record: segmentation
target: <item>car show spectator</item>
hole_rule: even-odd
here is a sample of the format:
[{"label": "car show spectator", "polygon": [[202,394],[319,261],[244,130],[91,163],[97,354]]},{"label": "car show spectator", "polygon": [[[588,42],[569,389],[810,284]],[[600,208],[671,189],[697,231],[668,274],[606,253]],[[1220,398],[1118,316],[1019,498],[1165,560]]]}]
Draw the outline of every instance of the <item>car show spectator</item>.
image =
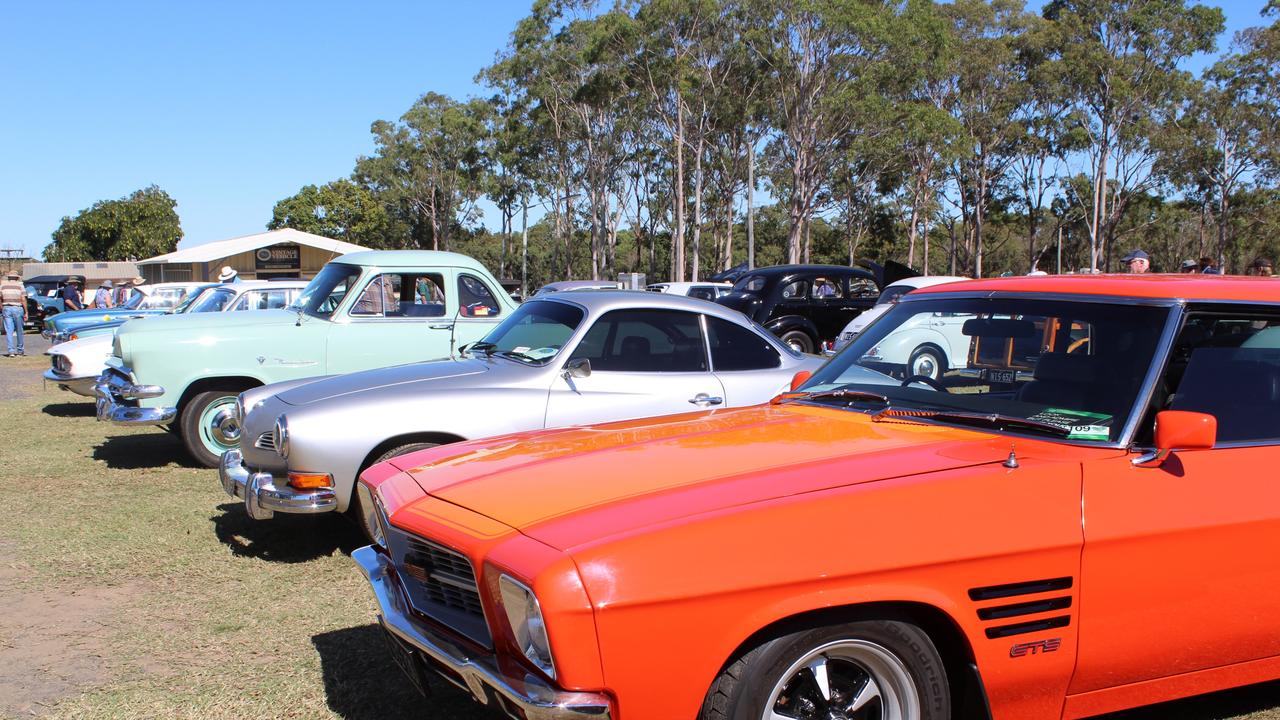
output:
[{"label": "car show spectator", "polygon": [[27,309],[26,298],[20,274],[9,271],[0,285],[0,303],[3,307],[3,321],[7,347],[6,357],[20,356],[25,355],[24,340],[24,325],[27,319]]},{"label": "car show spectator", "polygon": [[93,307],[104,309],[114,307],[113,300],[113,284],[111,280],[105,280],[98,288],[95,292],[93,303]]},{"label": "car show spectator", "polygon": [[70,276],[61,290],[61,294],[63,299],[66,311],[76,311],[84,309],[84,303],[82,294],[84,281],[83,276]]},{"label": "car show spectator", "polygon": [[1219,275],[1223,274],[1220,268],[1214,265],[1212,258],[1206,256],[1199,259],[1198,264],[1199,272],[1203,274],[1214,274]]},{"label": "car show spectator", "polygon": [[1273,277],[1273,268],[1272,261],[1264,257],[1259,256],[1255,258],[1246,272],[1247,275],[1263,277]]},{"label": "car show spectator", "polygon": [[1129,273],[1140,274],[1150,272],[1150,256],[1141,249],[1135,249],[1123,258],[1123,262],[1127,265]]},{"label": "car show spectator", "polygon": [[229,266],[223,266],[217,278],[217,282],[222,283],[233,283],[240,282],[238,271]]},{"label": "car show spectator", "polygon": [[1186,274],[1199,272],[1199,268],[1198,263],[1194,260],[1189,259],[1183,261],[1180,267],[1180,273]]}]

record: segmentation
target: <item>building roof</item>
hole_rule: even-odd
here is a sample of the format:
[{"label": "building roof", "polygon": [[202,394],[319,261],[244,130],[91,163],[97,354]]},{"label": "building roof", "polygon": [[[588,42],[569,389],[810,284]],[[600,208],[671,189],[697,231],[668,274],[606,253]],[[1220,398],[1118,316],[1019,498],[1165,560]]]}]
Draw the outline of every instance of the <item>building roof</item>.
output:
[{"label": "building roof", "polygon": [[139,261],[137,265],[196,263],[207,263],[234,255],[281,243],[293,243],[323,250],[338,255],[367,250],[361,246],[289,228],[271,231],[203,244]]},{"label": "building roof", "polygon": [[1264,277],[1227,276],[1198,274],[1114,274],[1110,275],[1076,275],[1028,276],[972,280],[959,284],[944,284],[913,291],[911,296],[951,293],[1038,293],[1094,295],[1101,296],[1166,299],[1280,302],[1280,280]]},{"label": "building roof", "polygon": [[138,276],[137,266],[134,262],[122,261],[85,261],[83,262],[34,262],[24,263],[22,267],[22,275],[25,282],[40,276],[55,276],[76,275],[83,276],[90,285],[105,279],[116,280]]}]

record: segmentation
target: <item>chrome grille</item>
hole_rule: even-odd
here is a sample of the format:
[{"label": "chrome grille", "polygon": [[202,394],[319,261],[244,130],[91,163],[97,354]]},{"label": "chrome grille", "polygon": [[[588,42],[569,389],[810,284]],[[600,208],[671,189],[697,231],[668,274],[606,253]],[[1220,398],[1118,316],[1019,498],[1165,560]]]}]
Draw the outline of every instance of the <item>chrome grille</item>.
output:
[{"label": "chrome grille", "polygon": [[260,449],[274,452],[276,450],[275,445],[273,431],[266,431],[258,436],[254,443],[254,447]]},{"label": "chrome grille", "polygon": [[411,606],[418,612],[438,621],[457,632],[486,647],[491,646],[491,640],[472,564],[464,555],[424,538],[410,535],[392,527],[387,534],[387,539],[397,571],[400,575]]}]

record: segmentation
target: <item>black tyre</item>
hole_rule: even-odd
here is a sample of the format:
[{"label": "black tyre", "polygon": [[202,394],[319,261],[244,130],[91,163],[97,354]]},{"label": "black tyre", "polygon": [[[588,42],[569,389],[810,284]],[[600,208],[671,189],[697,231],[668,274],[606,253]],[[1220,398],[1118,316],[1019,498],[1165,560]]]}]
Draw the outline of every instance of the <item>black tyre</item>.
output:
[{"label": "black tyre", "polygon": [[932,346],[925,345],[917,348],[912,353],[908,362],[907,376],[922,376],[939,381],[947,369],[947,361],[941,350]]},{"label": "black tyre", "polygon": [[777,718],[813,719],[846,718],[853,720],[950,720],[951,702],[945,668],[933,642],[921,629],[905,622],[878,620],[857,622],[796,632],[764,643],[747,652],[726,668],[710,688],[699,716],[700,720],[769,720]]},{"label": "black tyre", "polygon": [[815,352],[815,345],[814,341],[809,335],[802,331],[798,330],[793,330],[787,332],[780,336],[780,340],[794,349],[802,353],[811,354]]},{"label": "black tyre", "polygon": [[239,446],[241,428],[234,412],[238,390],[213,390],[200,393],[191,399],[183,409],[179,419],[178,428],[184,444],[193,459],[203,467],[217,468],[223,452]]},{"label": "black tyre", "polygon": [[[371,508],[363,508],[359,494],[353,486],[347,512],[350,518],[359,528],[367,539],[373,540]],[[398,456],[439,445],[439,443],[423,442],[414,442],[395,446],[378,456],[370,465],[377,464]]]}]

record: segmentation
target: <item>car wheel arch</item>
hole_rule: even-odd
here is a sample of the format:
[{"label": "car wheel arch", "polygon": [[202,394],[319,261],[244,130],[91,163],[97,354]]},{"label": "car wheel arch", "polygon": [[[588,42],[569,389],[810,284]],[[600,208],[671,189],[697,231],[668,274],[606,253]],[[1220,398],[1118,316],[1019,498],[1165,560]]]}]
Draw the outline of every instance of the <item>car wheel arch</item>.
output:
[{"label": "car wheel arch", "polygon": [[377,458],[395,446],[413,443],[435,443],[443,445],[466,441],[466,438],[454,434],[443,432],[421,431],[400,434],[386,439],[375,446],[366,455],[362,462],[356,475],[357,481],[360,474],[375,462]]},{"label": "car wheel arch", "polygon": [[215,390],[232,390],[240,392],[266,384],[259,379],[247,376],[220,376],[218,377],[202,377],[190,383],[183,391],[177,404],[177,413],[181,414],[190,400],[203,392]]},{"label": "car wheel arch", "polygon": [[984,681],[977,666],[971,642],[955,619],[943,609],[927,603],[910,601],[887,601],[863,603],[807,610],[777,619],[752,633],[732,650],[712,676],[716,677],[747,652],[763,643],[795,632],[867,620],[897,620],[915,625],[927,633],[942,657],[951,685],[952,707],[956,709],[956,717],[991,720]]}]

